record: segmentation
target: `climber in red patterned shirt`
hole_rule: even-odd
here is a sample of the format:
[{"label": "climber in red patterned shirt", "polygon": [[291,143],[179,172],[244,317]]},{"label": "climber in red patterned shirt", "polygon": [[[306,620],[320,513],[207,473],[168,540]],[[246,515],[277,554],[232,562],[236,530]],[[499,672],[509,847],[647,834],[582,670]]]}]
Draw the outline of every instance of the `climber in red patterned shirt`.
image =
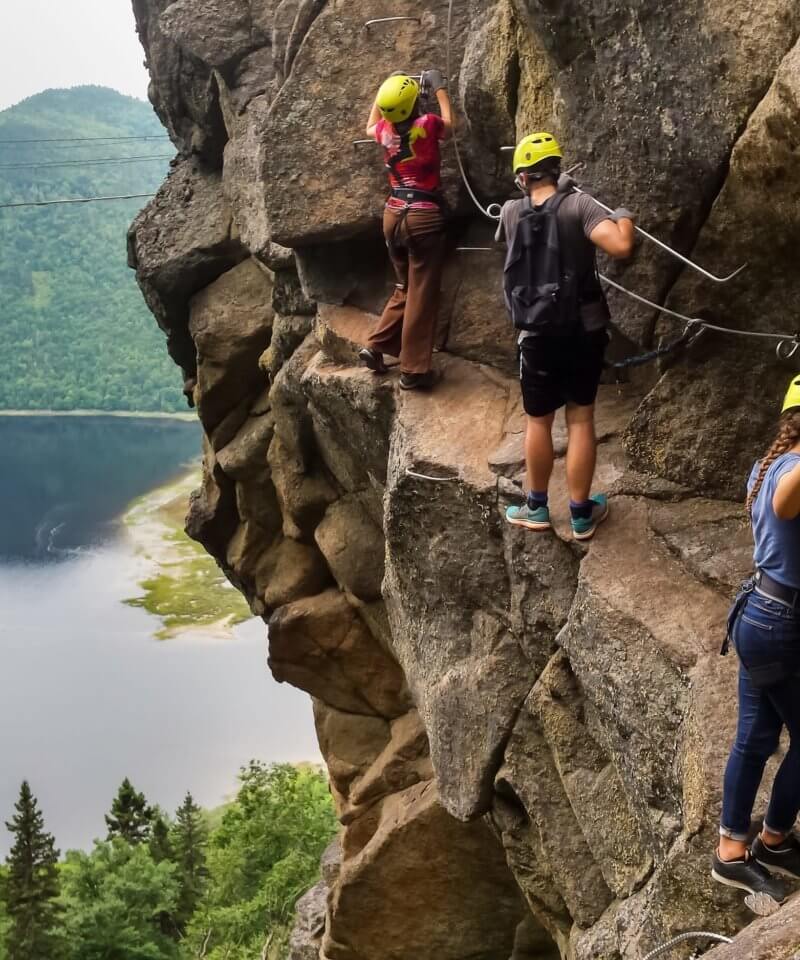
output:
[{"label": "climber in red patterned shirt", "polygon": [[440,143],[452,130],[452,110],[441,72],[430,69],[421,76],[422,85],[436,95],[442,116],[420,111],[420,86],[413,78],[400,74],[390,77],[380,88],[367,124],[367,135],[382,145],[392,191],[384,212],[384,234],[397,279],[396,288],[367,344],[359,353],[361,360],[376,373],[385,373],[384,353],[400,357],[401,389],[425,389],[433,386],[435,379],[431,366],[445,247],[444,217],[442,212]]}]

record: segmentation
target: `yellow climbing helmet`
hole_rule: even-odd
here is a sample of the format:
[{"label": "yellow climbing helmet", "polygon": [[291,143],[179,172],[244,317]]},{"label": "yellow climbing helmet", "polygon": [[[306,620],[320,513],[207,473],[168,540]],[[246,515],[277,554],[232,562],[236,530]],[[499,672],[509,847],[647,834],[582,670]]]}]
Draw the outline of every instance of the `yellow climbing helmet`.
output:
[{"label": "yellow climbing helmet", "polygon": [[375,100],[384,119],[392,123],[401,123],[409,118],[420,94],[419,84],[411,77],[404,75],[396,75],[388,78],[382,85]]},{"label": "yellow climbing helmet", "polygon": [[800,376],[795,375],[791,382],[785,397],[783,406],[782,413],[795,410],[800,408]]},{"label": "yellow climbing helmet", "polygon": [[514,173],[516,174],[548,158],[564,158],[558,142],[552,134],[545,132],[538,132],[525,137],[516,148],[513,160]]}]

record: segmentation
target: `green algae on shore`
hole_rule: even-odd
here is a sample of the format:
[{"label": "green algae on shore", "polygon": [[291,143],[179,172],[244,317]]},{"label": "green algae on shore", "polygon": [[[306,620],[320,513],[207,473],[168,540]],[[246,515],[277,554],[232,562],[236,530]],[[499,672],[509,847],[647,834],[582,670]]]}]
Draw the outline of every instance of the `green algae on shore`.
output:
[{"label": "green algae on shore", "polygon": [[199,473],[194,470],[179,481],[136,500],[124,517],[125,523],[136,544],[138,552],[152,564],[153,575],[142,580],[139,585],[143,592],[141,596],[125,600],[126,604],[144,609],[161,620],[163,627],[156,634],[157,639],[166,640],[188,631],[198,631],[223,638],[229,637],[232,627],[251,619],[252,615],[244,599],[229,583],[212,558],[183,531],[183,519],[189,494],[199,483]]}]

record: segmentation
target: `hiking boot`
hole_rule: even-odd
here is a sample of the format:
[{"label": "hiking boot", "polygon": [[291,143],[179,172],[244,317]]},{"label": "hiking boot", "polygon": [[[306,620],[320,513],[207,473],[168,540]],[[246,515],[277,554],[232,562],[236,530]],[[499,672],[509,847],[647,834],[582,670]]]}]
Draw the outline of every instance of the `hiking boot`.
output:
[{"label": "hiking boot", "polygon": [[526,503],[520,506],[509,507],[506,512],[506,519],[508,523],[529,529],[539,531],[551,529],[550,515],[548,507],[543,505],[533,509]]},{"label": "hiking boot", "polygon": [[388,372],[388,368],[385,364],[383,356],[381,352],[365,347],[359,351],[358,356],[364,365],[377,374],[384,374]]},{"label": "hiking boot", "polygon": [[754,859],[762,866],[774,874],[800,881],[800,842],[794,834],[789,834],[779,846],[775,847],[766,845],[761,837],[757,837],[751,848]]},{"label": "hiking boot", "polygon": [[427,390],[432,388],[436,383],[438,378],[434,370],[430,370],[424,373],[414,374],[401,373],[400,378],[400,388],[403,390]]},{"label": "hiking boot", "polygon": [[786,898],[787,891],[783,881],[773,876],[748,853],[745,858],[733,861],[722,861],[715,850],[712,859],[712,878],[724,885],[747,891],[752,895],[764,894],[780,905]]},{"label": "hiking boot", "polygon": [[580,541],[590,540],[594,535],[598,527],[607,517],[609,513],[609,507],[606,495],[602,494],[595,494],[590,499],[592,503],[591,515],[587,518],[571,517],[571,523],[574,539]]}]

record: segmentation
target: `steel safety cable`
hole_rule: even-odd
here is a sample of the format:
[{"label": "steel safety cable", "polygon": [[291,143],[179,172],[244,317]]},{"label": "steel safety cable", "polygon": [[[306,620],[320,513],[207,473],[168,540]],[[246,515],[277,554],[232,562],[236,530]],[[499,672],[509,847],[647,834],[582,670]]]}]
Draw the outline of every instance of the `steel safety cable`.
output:
[{"label": "steel safety cable", "polygon": [[419,473],[407,468],[405,472],[405,475],[411,478],[421,480],[437,483],[454,482],[460,481],[460,476],[436,477]]},{"label": "steel safety cable", "polygon": [[600,279],[608,285],[635,300],[659,312],[680,320],[691,326],[702,326],[704,329],[731,335],[780,341],[794,341],[800,339],[800,333],[796,332],[791,334],[766,332],[749,330],[742,330],[713,324],[699,317],[692,318],[660,305],[642,296],[631,291],[602,274],[599,274]]},{"label": "steel safety cable", "polygon": [[[496,215],[490,212],[493,206],[500,207],[497,203],[485,208],[474,191],[469,181],[462,158],[456,124],[454,117],[452,133],[453,142],[456,159],[461,178],[471,199],[479,211],[486,217],[496,222],[500,220],[500,214]],[[452,25],[454,0],[449,0],[446,43],[447,57],[447,75],[449,83],[453,84],[454,78],[452,67]]]},{"label": "steel safety cable", "polygon": [[701,931],[692,931],[680,935],[652,951],[645,956],[643,960],[653,960],[677,946],[690,940],[701,939],[709,940],[713,942],[729,944],[733,942],[730,938],[719,934]]}]

